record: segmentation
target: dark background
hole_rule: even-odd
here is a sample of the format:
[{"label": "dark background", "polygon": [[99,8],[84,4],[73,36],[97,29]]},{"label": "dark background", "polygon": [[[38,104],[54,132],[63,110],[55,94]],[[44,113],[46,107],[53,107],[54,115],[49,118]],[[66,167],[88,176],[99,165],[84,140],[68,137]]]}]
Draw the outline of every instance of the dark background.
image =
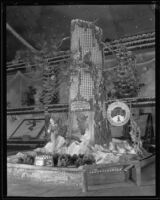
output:
[{"label": "dark background", "polygon": [[[96,25],[97,25],[103,29],[103,38],[104,42],[107,39],[112,40],[127,36],[143,33],[155,31],[155,15],[153,5],[143,4],[145,5],[75,5],[43,6],[7,6],[6,13],[6,20],[20,35],[37,49],[42,49],[38,46],[38,42],[42,40],[46,40],[50,37],[56,40],[61,40],[62,38],[70,36],[70,26],[71,20],[77,18],[86,20],[91,21],[96,21]],[[7,33],[7,61],[10,61],[14,59],[16,51],[25,48],[8,30]],[[69,48],[68,44],[63,50]]]}]

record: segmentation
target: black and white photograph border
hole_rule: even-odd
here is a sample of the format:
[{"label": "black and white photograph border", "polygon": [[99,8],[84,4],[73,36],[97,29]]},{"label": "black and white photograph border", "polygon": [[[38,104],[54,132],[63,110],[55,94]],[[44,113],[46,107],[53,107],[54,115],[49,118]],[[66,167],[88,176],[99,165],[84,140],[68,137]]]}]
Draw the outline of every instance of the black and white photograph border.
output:
[{"label": "black and white photograph border", "polygon": [[157,145],[158,137],[156,133],[156,83],[155,78],[157,29],[155,24],[157,11],[160,3],[155,2],[137,3],[93,4],[59,4],[53,5],[49,3],[43,4],[11,3],[11,1],[6,1],[3,6],[5,12],[4,21],[5,44],[3,44],[6,54],[4,63],[6,67],[4,89],[6,96],[5,103],[6,117],[6,135],[3,144],[6,157],[2,160],[6,170],[6,197],[91,197],[151,197],[155,197],[157,193],[156,176],[158,176],[157,170]]}]

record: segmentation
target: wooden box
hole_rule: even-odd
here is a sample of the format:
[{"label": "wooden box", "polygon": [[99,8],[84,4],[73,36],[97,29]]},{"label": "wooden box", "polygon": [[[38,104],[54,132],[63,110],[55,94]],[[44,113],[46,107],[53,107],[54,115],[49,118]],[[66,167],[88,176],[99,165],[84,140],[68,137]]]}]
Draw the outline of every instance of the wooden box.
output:
[{"label": "wooden box", "polygon": [[104,185],[112,183],[120,183],[125,182],[131,179],[136,182],[136,183],[138,187],[141,183],[141,166],[140,161],[136,161],[128,163],[121,163],[105,164],[95,165],[97,164],[83,166],[80,168],[66,168],[46,166],[40,166],[30,165],[24,164],[10,163],[8,158],[7,169],[7,174],[8,178],[13,177],[20,179],[28,179],[33,181],[44,182],[44,183],[48,182],[56,184],[75,185],[82,187],[82,192],[87,192],[88,190],[88,186],[100,185]]}]

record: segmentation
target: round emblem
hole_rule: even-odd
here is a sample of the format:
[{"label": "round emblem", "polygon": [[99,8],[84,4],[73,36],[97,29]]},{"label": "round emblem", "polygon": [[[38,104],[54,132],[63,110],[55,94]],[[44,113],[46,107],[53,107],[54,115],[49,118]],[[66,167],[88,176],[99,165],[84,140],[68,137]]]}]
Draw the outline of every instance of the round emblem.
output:
[{"label": "round emblem", "polygon": [[117,126],[121,126],[127,123],[130,118],[130,110],[129,108],[125,103],[121,102],[115,102],[113,103],[108,106],[107,113],[107,117],[108,121],[112,124],[110,125]]}]

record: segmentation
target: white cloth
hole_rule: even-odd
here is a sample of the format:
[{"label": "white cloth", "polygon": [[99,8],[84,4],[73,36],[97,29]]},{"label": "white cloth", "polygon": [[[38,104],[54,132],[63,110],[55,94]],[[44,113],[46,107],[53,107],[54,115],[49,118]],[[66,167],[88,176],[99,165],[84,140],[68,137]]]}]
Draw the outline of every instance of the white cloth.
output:
[{"label": "white cloth", "polygon": [[80,143],[76,141],[71,144],[68,148],[68,149],[67,153],[71,155],[76,154],[76,155],[81,154],[89,154],[90,150],[89,146],[90,142],[90,133],[87,129],[85,133],[82,137],[81,135],[80,141],[81,141]]},{"label": "white cloth", "polygon": [[102,164],[115,163],[119,161],[119,155],[115,155],[112,153],[106,153],[99,151],[98,151],[92,155],[95,157],[96,163],[97,164]]},{"label": "white cloth", "polygon": [[45,151],[48,153],[58,152],[62,147],[65,143],[65,139],[61,136],[58,136],[56,139],[55,144],[51,142],[48,142],[44,147]]},{"label": "white cloth", "polygon": [[79,149],[80,147],[79,142],[75,141],[76,142],[71,143],[71,146],[70,144],[67,150],[67,153],[71,155],[75,154],[78,155],[79,153]]},{"label": "white cloth", "polygon": [[86,129],[85,134],[81,136],[80,140],[83,142],[86,142],[86,140],[89,144],[90,140],[90,133],[88,129]]}]

